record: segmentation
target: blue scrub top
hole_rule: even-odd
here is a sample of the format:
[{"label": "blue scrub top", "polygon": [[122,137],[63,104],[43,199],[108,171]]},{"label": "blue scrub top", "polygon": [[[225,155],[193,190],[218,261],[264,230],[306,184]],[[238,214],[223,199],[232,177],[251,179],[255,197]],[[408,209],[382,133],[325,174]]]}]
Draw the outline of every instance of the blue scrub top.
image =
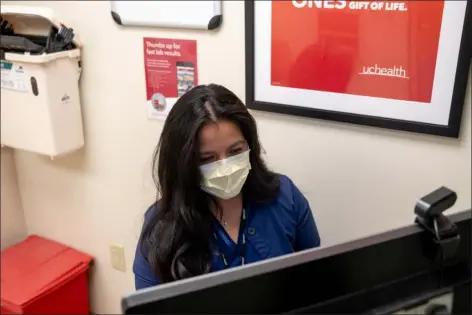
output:
[{"label": "blue scrub top", "polygon": [[[239,241],[237,245],[228,235],[222,226],[216,221],[215,226],[215,233],[217,233],[217,241],[213,237],[210,241],[213,257],[211,271],[224,270],[224,265],[219,252],[223,252],[230,267],[241,266],[240,249],[243,231],[246,235],[246,246],[245,263],[247,264],[303,250],[320,246],[320,237],[308,202],[304,196],[287,176],[280,175],[280,192],[273,202],[264,206],[245,204],[247,219],[244,230],[240,232]],[[147,253],[141,253],[141,249],[138,243],[133,268],[136,289],[140,289],[157,285],[161,282],[154,274],[148,262],[145,257]],[[144,226],[156,210],[155,205],[146,211]]]}]

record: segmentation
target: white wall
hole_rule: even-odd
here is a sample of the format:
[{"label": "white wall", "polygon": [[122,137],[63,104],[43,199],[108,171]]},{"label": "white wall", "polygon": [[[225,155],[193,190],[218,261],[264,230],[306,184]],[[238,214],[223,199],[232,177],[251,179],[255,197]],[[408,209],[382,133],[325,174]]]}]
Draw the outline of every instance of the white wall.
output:
[{"label": "white wall", "polygon": [[0,208],[1,218],[1,240],[0,242],[2,250],[24,239],[27,233],[26,226],[17,179],[16,168],[14,158],[14,151],[7,148],[2,148],[0,153],[1,165],[1,187],[0,198],[1,204]]},{"label": "white wall", "polygon": [[[145,209],[153,200],[155,193],[150,176],[151,156],[164,123],[157,121],[148,121],[144,107],[145,87],[143,64],[142,38],[146,36],[170,38],[197,39],[200,83],[215,82],[226,86],[245,99],[244,4],[241,0],[224,2],[224,25],[218,33],[120,27],[111,20],[108,1],[23,1],[31,5],[49,6],[81,36],[85,46],[84,51],[82,86],[83,108],[87,144],[85,150],[66,158],[54,160],[24,152],[17,152],[18,177],[29,232],[49,237],[90,253],[96,258],[92,289],[93,313],[115,313],[120,311],[120,296],[133,289],[132,263],[135,245]],[[291,176],[310,200],[324,243],[331,244],[397,227],[413,222],[413,206],[418,198],[443,184],[457,191],[459,198],[455,211],[471,207],[471,97],[469,85],[460,140],[448,139],[271,114],[254,112],[270,165],[277,171]],[[128,272],[122,273],[111,268],[108,245],[116,243],[125,245]]]}]

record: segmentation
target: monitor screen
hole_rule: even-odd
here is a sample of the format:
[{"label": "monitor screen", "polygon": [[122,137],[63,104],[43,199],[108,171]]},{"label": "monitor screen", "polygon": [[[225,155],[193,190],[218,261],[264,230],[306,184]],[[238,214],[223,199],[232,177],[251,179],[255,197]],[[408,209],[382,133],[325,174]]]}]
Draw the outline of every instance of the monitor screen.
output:
[{"label": "monitor screen", "polygon": [[[433,262],[423,254],[425,240],[433,237],[415,224],[369,237],[329,247],[309,250],[240,267],[158,286],[133,293],[122,300],[123,312],[127,314],[232,313],[273,313],[294,313],[298,314],[333,313],[358,313],[388,314],[408,309],[419,303],[447,294],[462,296],[462,302],[466,293],[470,291],[471,267],[471,210],[448,216],[458,227],[461,240],[454,263],[439,270]],[[465,307],[459,299],[454,298],[458,308]]]}]

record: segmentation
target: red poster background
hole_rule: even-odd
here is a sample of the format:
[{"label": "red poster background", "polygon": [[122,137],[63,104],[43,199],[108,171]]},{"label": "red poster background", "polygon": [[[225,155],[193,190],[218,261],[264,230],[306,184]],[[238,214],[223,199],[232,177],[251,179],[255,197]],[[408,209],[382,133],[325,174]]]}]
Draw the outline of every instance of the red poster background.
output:
[{"label": "red poster background", "polygon": [[[296,8],[291,1],[272,1],[271,78],[271,85],[313,90],[421,102],[430,103],[432,92],[444,3],[443,1],[359,1],[364,3],[383,2],[384,10],[354,9],[350,1],[312,1],[312,7]],[[390,7],[398,10],[385,10],[389,3],[402,3],[406,10],[399,11],[397,6]],[[332,8],[318,8],[314,4],[326,6]],[[346,4],[345,8],[336,9],[341,6]],[[358,74],[366,71],[369,74]],[[301,4],[306,1],[296,1]]]},{"label": "red poster background", "polygon": [[144,56],[146,87],[146,99],[150,101],[154,94],[159,93],[168,98],[176,98],[179,96],[178,85],[178,75],[177,71],[178,65],[183,65],[190,69],[193,68],[193,85],[196,86],[198,81],[197,60],[197,46],[195,40],[187,40],[156,38],[144,38]]}]

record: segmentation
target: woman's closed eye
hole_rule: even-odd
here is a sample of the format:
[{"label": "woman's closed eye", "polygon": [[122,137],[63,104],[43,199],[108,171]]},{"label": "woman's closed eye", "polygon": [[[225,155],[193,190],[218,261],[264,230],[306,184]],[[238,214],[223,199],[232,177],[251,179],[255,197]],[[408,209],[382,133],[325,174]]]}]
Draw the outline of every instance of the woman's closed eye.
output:
[{"label": "woman's closed eye", "polygon": [[210,163],[214,161],[214,157],[212,156],[207,156],[203,157],[200,157],[200,164],[206,164]]},{"label": "woman's closed eye", "polygon": [[244,152],[248,149],[247,146],[241,145],[237,145],[239,146],[227,149],[226,154],[222,155],[219,158],[217,154],[205,155],[200,156],[200,161],[199,159],[200,165],[202,165],[207,164],[236,155],[240,154]]},{"label": "woman's closed eye", "polygon": [[231,156],[236,155],[242,153],[243,153],[244,149],[241,147],[237,147],[239,148],[234,148],[230,150],[229,150],[228,154]]}]

